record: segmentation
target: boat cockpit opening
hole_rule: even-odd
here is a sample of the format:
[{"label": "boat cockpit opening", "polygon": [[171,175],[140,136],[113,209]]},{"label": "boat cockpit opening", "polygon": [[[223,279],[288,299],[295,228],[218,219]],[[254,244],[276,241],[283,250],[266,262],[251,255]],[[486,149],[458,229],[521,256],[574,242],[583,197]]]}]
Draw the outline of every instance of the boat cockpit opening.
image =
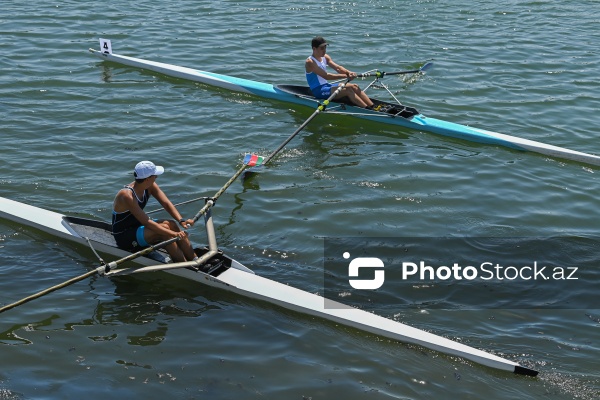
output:
[{"label": "boat cockpit opening", "polygon": [[[420,113],[417,109],[400,104],[401,103],[396,104],[371,98],[374,104],[373,111],[375,111],[389,117],[394,117],[398,116],[407,119],[420,114]],[[276,88],[284,92],[297,96],[314,100],[315,102],[319,102],[319,100],[315,98],[310,90],[308,86],[288,85],[275,85]],[[334,102],[344,106],[348,105],[351,106],[353,105],[347,97],[346,97]],[[341,111],[335,111],[339,113]]]}]

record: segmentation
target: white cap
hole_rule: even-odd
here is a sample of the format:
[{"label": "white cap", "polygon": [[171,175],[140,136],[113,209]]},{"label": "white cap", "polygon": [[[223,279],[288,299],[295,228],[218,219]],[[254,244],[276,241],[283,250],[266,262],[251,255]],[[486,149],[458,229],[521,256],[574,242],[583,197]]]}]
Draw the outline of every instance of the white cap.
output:
[{"label": "white cap", "polygon": [[154,175],[160,175],[164,173],[164,168],[161,166],[157,166],[150,161],[140,161],[135,167],[134,171],[136,175],[136,179],[144,179]]}]

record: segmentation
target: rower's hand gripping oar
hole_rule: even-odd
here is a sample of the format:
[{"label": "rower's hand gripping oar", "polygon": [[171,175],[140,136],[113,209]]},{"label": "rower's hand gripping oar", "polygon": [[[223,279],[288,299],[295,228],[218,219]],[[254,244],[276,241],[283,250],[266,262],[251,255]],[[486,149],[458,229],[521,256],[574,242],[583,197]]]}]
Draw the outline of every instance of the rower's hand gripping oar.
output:
[{"label": "rower's hand gripping oar", "polygon": [[[278,148],[265,158],[261,157],[247,159],[249,166],[255,166],[248,172],[258,172],[257,169],[265,165],[277,154],[299,133],[320,113],[326,109],[329,104],[344,88],[352,78],[347,78],[345,82],[339,84],[337,88],[327,99],[322,102],[308,119],[294,131],[294,133],[287,138]],[[260,165],[257,161],[261,161]]]},{"label": "rower's hand gripping oar", "polygon": [[141,267],[133,267],[105,273],[110,276],[164,270],[168,270],[180,268],[194,267],[198,267],[204,264],[219,252],[216,240],[212,218],[210,214],[210,210],[215,204],[218,199],[244,171],[247,166],[251,165],[249,161],[250,155],[244,159],[242,167],[226,182],[224,186],[220,189],[211,197],[205,197],[205,204],[192,219],[195,224],[204,214],[207,233],[208,245],[208,251],[194,260],[181,262]]},{"label": "rower's hand gripping oar", "polygon": [[[155,250],[166,246],[179,240],[178,236],[150,246],[135,253],[130,254],[120,259],[107,264],[103,263],[98,267],[86,273],[57,285],[41,291],[16,302],[0,308],[0,313],[8,310],[55,291],[83,280],[96,274],[105,275],[116,268],[119,265],[123,263],[145,255]],[[242,173],[248,165],[247,161],[224,186],[220,190],[216,192],[214,196],[206,199],[206,203],[193,219],[194,223],[214,205],[216,201],[226,190]]]}]

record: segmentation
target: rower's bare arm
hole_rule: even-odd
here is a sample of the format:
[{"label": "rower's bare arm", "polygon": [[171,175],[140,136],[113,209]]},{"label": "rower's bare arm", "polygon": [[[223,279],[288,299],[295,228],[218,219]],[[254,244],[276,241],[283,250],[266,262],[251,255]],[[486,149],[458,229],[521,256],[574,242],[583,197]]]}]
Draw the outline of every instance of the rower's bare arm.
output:
[{"label": "rower's bare arm", "polygon": [[[184,219],[176,208],[168,198],[167,196],[160,188],[155,182],[149,190],[150,192],[157,200],[169,214],[185,228],[194,224],[194,222],[192,219]],[[181,222],[183,219],[185,222]]]},{"label": "rower's bare arm", "polygon": [[336,63],[327,55],[326,54],[328,65],[329,65],[337,72],[339,73],[341,78],[354,78],[358,75],[357,74]]},{"label": "rower's bare arm", "polygon": [[308,74],[312,72],[323,78],[327,80],[341,79],[346,78],[346,74],[331,74],[324,70],[316,64],[313,60],[309,58],[306,62],[305,69]]}]

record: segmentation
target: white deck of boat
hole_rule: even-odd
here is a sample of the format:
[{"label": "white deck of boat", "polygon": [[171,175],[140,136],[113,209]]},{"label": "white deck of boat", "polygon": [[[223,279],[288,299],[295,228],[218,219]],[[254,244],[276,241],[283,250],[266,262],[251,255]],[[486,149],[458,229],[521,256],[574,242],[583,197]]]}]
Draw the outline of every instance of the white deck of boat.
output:
[{"label": "white deck of boat", "polygon": [[69,228],[67,224],[63,224],[63,215],[58,213],[36,207],[23,203],[0,197],[0,217],[25,225],[34,227],[53,234],[58,234],[64,237],[71,236],[75,233]]},{"label": "white deck of boat", "polygon": [[[217,277],[188,269],[180,269],[168,270],[173,274],[238,293],[245,296],[262,300],[302,313],[316,316],[365,331],[404,342],[416,344],[434,350],[458,356],[495,368],[515,372],[518,364],[514,362],[451,340],[371,313],[328,300],[320,296],[277,282],[264,278],[249,272],[232,267],[223,272]],[[82,242],[83,240],[65,220],[63,215],[0,197],[0,216],[20,223],[40,229],[55,235]],[[95,237],[95,240],[114,242],[113,238],[101,233],[101,237]],[[147,258],[143,263],[153,262]]]}]

